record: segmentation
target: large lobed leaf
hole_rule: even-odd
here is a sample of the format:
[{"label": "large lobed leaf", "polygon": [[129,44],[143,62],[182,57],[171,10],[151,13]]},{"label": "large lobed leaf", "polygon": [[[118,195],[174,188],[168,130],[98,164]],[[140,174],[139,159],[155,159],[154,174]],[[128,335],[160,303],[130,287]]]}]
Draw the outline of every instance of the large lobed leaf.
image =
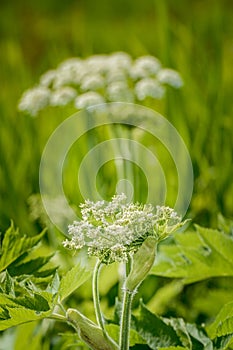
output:
[{"label": "large lobed leaf", "polygon": [[18,308],[12,308],[8,309],[9,314],[9,318],[0,321],[0,331],[7,329],[14,326],[28,322],[34,321],[42,319],[51,315],[51,310],[49,310],[45,312],[40,312],[33,310],[20,307]]},{"label": "large lobed leaf", "polygon": [[[30,290],[25,287],[21,287],[23,292],[20,296],[15,296],[14,293],[0,293],[0,331],[23,323],[42,319],[51,316],[58,300],[61,302],[80,286],[90,277],[91,273],[88,269],[77,264],[60,280],[58,274],[56,273],[53,279],[46,289],[46,291],[38,291],[38,287],[34,290],[30,289]],[[9,285],[12,278],[7,274],[5,275]],[[11,290],[14,290],[13,286]]]},{"label": "large lobed leaf", "polygon": [[132,325],[135,330],[152,350],[171,350],[175,349],[180,350],[214,350],[213,344],[210,338],[205,333],[204,329],[200,328],[193,324],[185,323],[183,319],[179,318],[166,318],[160,317],[152,313],[141,303],[139,314],[137,317],[133,316]]},{"label": "large lobed leaf", "polygon": [[52,256],[40,257],[32,258],[31,250],[37,245],[43,236],[44,232],[34,237],[22,236],[12,225],[6,232],[3,239],[0,256],[0,330],[4,330],[10,327],[18,325],[23,323],[42,319],[51,315],[58,301],[61,302],[86,281],[90,277],[91,273],[87,268],[77,264],[60,279],[55,267],[45,269]]},{"label": "large lobed leaf", "polygon": [[147,343],[151,349],[156,350],[162,347],[174,346],[178,344],[182,345],[179,338],[174,330],[171,326],[165,324],[161,318],[151,313],[142,303],[140,307],[140,312],[137,317],[133,317],[133,327]]},{"label": "large lobed leaf", "polygon": [[191,283],[212,277],[227,276],[233,276],[233,237],[218,230],[204,228],[196,226],[196,232],[178,233],[174,236],[175,244],[165,245],[161,246],[155,265],[151,270],[151,274],[175,278],[183,278],[185,283]]},{"label": "large lobed leaf", "polygon": [[23,297],[19,298],[11,297],[5,294],[0,294],[0,330],[4,330],[11,327],[27,322],[34,321],[42,319],[51,315],[54,307],[54,300],[52,295],[46,292],[39,293],[35,293],[33,296],[28,294]]},{"label": "large lobed leaf", "polygon": [[29,237],[20,233],[18,229],[15,229],[13,224],[13,222],[7,231],[6,231],[2,242],[0,256],[0,272],[6,269],[10,265],[39,243],[46,231],[43,231],[39,234],[33,237]]},{"label": "large lobed leaf", "polygon": [[165,324],[162,319],[153,314],[142,304],[140,307],[140,312],[138,317],[133,317],[133,327],[139,334],[147,343],[151,349],[156,350],[160,347],[165,347],[169,346],[182,345],[182,344],[173,328],[170,326]]}]

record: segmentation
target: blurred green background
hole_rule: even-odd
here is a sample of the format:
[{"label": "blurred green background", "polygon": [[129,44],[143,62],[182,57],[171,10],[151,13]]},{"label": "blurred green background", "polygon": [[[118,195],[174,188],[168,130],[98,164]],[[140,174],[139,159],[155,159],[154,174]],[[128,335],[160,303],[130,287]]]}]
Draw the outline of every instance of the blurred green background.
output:
[{"label": "blurred green background", "polygon": [[39,193],[38,172],[41,153],[46,142],[52,132],[61,122],[76,110],[66,109],[48,110],[34,119],[17,112],[17,103],[24,90],[31,87],[38,82],[39,76],[47,70],[54,68],[64,59],[75,56],[86,57],[93,54],[126,51],[134,57],[149,54],[158,57],[164,65],[178,70],[186,83],[180,92],[168,90],[164,104],[157,108],[177,129],[185,141],[192,158],[195,180],[193,197],[188,214],[196,222],[215,226],[217,213],[221,212],[224,216],[232,216],[233,212],[232,152],[233,148],[232,92],[233,74],[233,40],[232,17],[233,4],[231,0],[178,0],[147,0],[143,1],[83,0],[69,0],[65,1],[47,0],[36,1],[28,0],[9,1],[3,0],[1,4],[0,21],[0,66],[1,82],[0,105],[0,226],[3,231],[8,226],[11,218],[26,233],[36,233],[41,227],[29,219],[28,197],[33,193]]},{"label": "blurred green background", "polygon": [[[232,98],[233,76],[233,28],[232,24],[233,4],[232,0],[101,0],[68,0],[64,1],[50,0],[2,0],[0,7],[0,216],[0,228],[2,232],[9,226],[11,218],[23,233],[34,234],[40,231],[43,225],[39,220],[33,221],[30,217],[28,198],[34,193],[39,193],[39,167],[41,155],[46,142],[51,134],[61,122],[76,111],[71,107],[47,109],[36,118],[32,118],[17,111],[17,104],[24,90],[36,84],[41,74],[56,67],[61,61],[74,56],[86,57],[93,54],[126,51],[135,58],[142,55],[153,55],[159,58],[164,66],[170,67],[179,71],[184,81],[184,86],[180,91],[168,90],[164,102],[155,106],[176,128],[186,143],[192,159],[195,179],[193,195],[188,214],[195,223],[215,227],[219,211],[226,217],[233,217],[233,109]],[[181,316],[190,321],[204,322],[206,318],[215,316],[222,304],[232,298],[232,279],[228,281],[223,278],[216,281],[211,280],[190,286],[182,286],[179,281],[171,282],[151,275],[138,294],[136,304],[142,295],[146,303],[152,297],[150,303],[156,305],[155,311],[161,314]],[[108,314],[112,310],[117,292],[117,279],[116,266],[111,265],[101,278],[102,308]],[[91,287],[89,281],[69,302],[70,306],[78,306],[87,314],[92,315]],[[14,330],[5,333],[8,341],[15,342],[14,350],[26,349],[22,339],[35,339],[34,324],[20,326],[15,334],[16,340],[12,337]],[[50,340],[56,343],[57,333],[64,330],[60,325],[54,334],[51,325],[43,332],[48,349]],[[72,257],[67,253],[63,257],[63,264],[58,260],[58,266],[73,265]],[[42,349],[34,340],[34,349]],[[55,349],[61,349],[59,342]],[[178,298],[173,304],[169,301]]]}]

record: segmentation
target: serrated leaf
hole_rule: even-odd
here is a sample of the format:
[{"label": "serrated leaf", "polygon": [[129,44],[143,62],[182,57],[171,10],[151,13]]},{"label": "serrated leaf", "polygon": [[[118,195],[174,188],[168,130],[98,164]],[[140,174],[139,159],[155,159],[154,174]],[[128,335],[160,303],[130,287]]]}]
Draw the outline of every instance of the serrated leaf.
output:
[{"label": "serrated leaf", "polygon": [[200,349],[207,350],[213,350],[213,344],[211,340],[204,332],[204,330],[198,328],[195,324],[190,324],[188,322],[186,326],[193,343],[192,349],[195,350],[202,350]]},{"label": "serrated leaf", "polygon": [[36,294],[36,293],[32,296],[34,297],[30,296],[27,295],[23,297],[19,297],[14,300],[16,304],[26,308],[29,309],[39,311],[48,311],[50,308],[50,306],[47,299],[43,296],[40,294]]},{"label": "serrated leaf", "polygon": [[54,307],[54,302],[53,297],[50,293],[44,292],[39,292],[41,293],[36,293],[32,296],[28,295],[18,298],[13,298],[3,294],[0,297],[0,309],[2,309],[0,322],[0,331],[16,325],[31,321],[42,319],[46,317],[51,314]]},{"label": "serrated leaf", "polygon": [[44,231],[37,235],[33,237],[29,237],[25,235],[20,234],[18,229],[14,228],[13,224],[11,224],[10,228],[7,230],[5,234],[2,242],[0,260],[0,272],[4,270],[11,264],[24,254],[31,249],[36,245],[37,245],[44,235],[46,231]]},{"label": "serrated leaf", "polygon": [[[39,293],[35,293],[32,295],[28,294],[23,296],[24,297],[12,297],[8,295],[4,294],[0,294],[0,305],[4,306],[5,307],[14,307],[18,308],[20,304],[20,306],[37,311],[48,311],[51,307],[54,301],[53,300],[53,296],[49,293],[44,291]],[[24,293],[27,293],[26,289]]]},{"label": "serrated leaf", "polygon": [[1,292],[0,297],[0,306],[5,306],[3,307],[10,306],[16,306],[15,301],[14,303],[14,298],[11,298],[9,295],[3,294]]},{"label": "serrated leaf", "polygon": [[157,350],[162,347],[177,346],[183,346],[179,338],[173,328],[165,323],[161,318],[152,313],[142,304],[141,304],[140,308],[140,312],[138,317],[132,316],[132,326],[153,350]]},{"label": "serrated leaf", "polygon": [[152,268],[151,273],[152,274],[168,277],[179,278],[183,278],[186,284],[191,283],[212,277],[227,276],[233,276],[233,239],[232,237],[217,230],[204,228],[197,226],[196,228],[196,232],[178,233],[175,236],[175,244],[171,245],[164,245],[160,247],[160,251],[154,267]]},{"label": "serrated leaf", "polygon": [[33,321],[39,320],[49,316],[52,312],[53,311],[49,310],[45,312],[41,312],[24,308],[22,307],[18,307],[20,308],[8,308],[9,316],[9,318],[4,320],[0,320],[0,331],[7,329],[14,326],[28,322]]},{"label": "serrated leaf", "polygon": [[7,270],[6,270],[4,274],[5,274],[4,278],[2,282],[3,282],[3,286],[2,287],[3,293],[13,296],[15,295],[14,286],[14,282],[12,278],[9,274]]},{"label": "serrated leaf", "polygon": [[35,272],[34,274],[35,275],[31,277],[33,280],[34,276],[36,280],[36,277],[40,278],[44,279],[42,278],[52,277],[55,273],[57,271],[57,267],[55,265],[55,267],[48,269],[43,270],[43,269],[40,271]]},{"label": "serrated leaf", "polygon": [[182,318],[171,318],[167,319],[163,318],[163,320],[164,322],[172,327],[176,333],[180,340],[182,345],[183,346],[189,349],[192,349],[192,342],[189,334],[187,329],[187,325],[186,324]]},{"label": "serrated leaf", "polygon": [[214,322],[209,326],[207,328],[208,333],[211,338],[221,337],[226,335],[233,334],[233,301],[230,301],[232,302],[225,304],[216,317]]},{"label": "serrated leaf", "polygon": [[87,268],[83,266],[82,266],[78,263],[62,277],[58,291],[59,296],[61,301],[63,300],[76,290],[78,288],[91,277],[91,271]]},{"label": "serrated leaf", "polygon": [[228,347],[231,345],[233,345],[233,334],[232,334],[224,336],[215,338],[213,341],[214,346],[214,350],[227,350],[231,349]]},{"label": "serrated leaf", "polygon": [[54,255],[53,253],[52,255],[44,257],[39,257],[35,259],[32,259],[24,263],[18,264],[13,264],[13,266],[9,266],[8,269],[8,270],[11,275],[12,276],[16,276],[20,275],[25,274],[25,275],[34,274],[37,272],[39,273],[38,270],[42,269],[42,267],[48,263]]}]

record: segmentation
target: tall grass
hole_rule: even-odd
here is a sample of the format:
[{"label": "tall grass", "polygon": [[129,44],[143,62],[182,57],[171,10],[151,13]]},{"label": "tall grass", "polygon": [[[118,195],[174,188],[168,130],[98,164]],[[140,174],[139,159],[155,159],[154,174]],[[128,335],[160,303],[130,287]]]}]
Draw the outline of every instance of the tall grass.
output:
[{"label": "tall grass", "polygon": [[74,1],[58,2],[54,0],[35,2],[26,0],[16,2],[6,2],[2,4],[0,27],[2,33],[0,45],[0,71],[2,84],[0,98],[0,158],[1,162],[0,175],[0,226],[3,230],[8,226],[10,218],[25,231],[34,233],[38,229],[28,218],[28,207],[27,200],[31,193],[39,192],[38,171],[41,152],[49,136],[59,123],[75,111],[71,109],[50,109],[33,119],[17,112],[16,105],[23,90],[35,84],[40,74],[49,69],[54,67],[63,59],[73,56],[85,57],[91,54],[124,50],[136,57],[143,54],[151,54],[157,56],[164,64],[179,70],[186,84],[181,92],[168,91],[165,103],[158,110],[172,122],[184,139],[191,153],[195,175],[194,194],[189,213],[200,223],[213,222],[218,210],[228,217],[233,214],[232,156],[233,147],[232,128],[232,87],[233,67],[231,63],[233,58],[231,16],[232,2],[215,0],[199,1],[172,0],[136,1]]}]

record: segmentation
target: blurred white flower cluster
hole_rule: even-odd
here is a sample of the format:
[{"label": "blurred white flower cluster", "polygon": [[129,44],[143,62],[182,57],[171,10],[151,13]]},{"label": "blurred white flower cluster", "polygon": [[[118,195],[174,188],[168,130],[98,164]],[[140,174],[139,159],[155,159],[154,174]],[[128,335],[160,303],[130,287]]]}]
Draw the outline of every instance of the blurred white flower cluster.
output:
[{"label": "blurred white flower cluster", "polygon": [[[40,194],[35,193],[31,195],[28,199],[29,213],[29,218],[33,221],[37,221],[44,227],[50,227],[51,223],[50,219],[45,209],[50,210],[49,211],[51,217],[56,218],[56,224],[64,225],[69,221],[70,212],[67,208],[66,203],[63,196],[58,196],[52,199],[46,196],[43,197],[43,202]],[[46,209],[45,208],[44,203],[46,203]]]},{"label": "blurred white flower cluster", "polygon": [[24,92],[18,104],[18,109],[28,113],[33,116],[37,116],[38,112],[48,106],[63,106],[72,102],[77,109],[82,109],[90,106],[107,102],[141,102],[147,98],[162,99],[165,93],[165,86],[169,85],[177,89],[184,84],[178,72],[167,68],[163,68],[159,60],[152,56],[142,56],[133,60],[129,54],[122,52],[116,52],[108,55],[97,55],[91,56],[85,59],[75,58],[68,59],[60,64],[56,70],[50,70],[41,76],[40,80],[38,85]]},{"label": "blurred white flower cluster", "polygon": [[81,207],[82,221],[76,221],[68,227],[68,232],[72,239],[64,241],[64,246],[73,249],[78,250],[86,246],[88,250],[89,255],[98,257],[103,263],[108,264],[117,261],[127,261],[129,256],[137,251],[147,237],[151,236],[156,238],[158,242],[166,237],[184,224],[181,219],[174,210],[168,207],[161,206],[157,206],[156,209],[150,204],[144,205],[139,204],[127,203],[126,195],[122,194],[113,197],[111,202],[100,201],[94,202],[87,200]]}]

